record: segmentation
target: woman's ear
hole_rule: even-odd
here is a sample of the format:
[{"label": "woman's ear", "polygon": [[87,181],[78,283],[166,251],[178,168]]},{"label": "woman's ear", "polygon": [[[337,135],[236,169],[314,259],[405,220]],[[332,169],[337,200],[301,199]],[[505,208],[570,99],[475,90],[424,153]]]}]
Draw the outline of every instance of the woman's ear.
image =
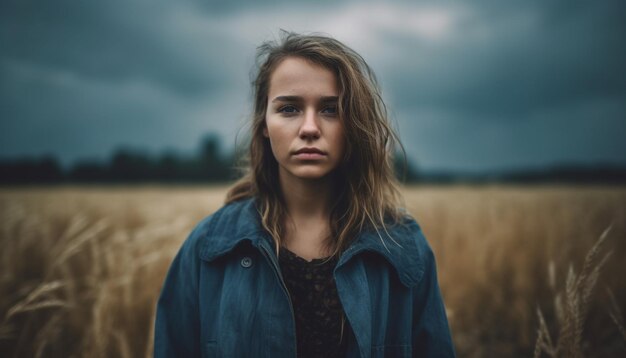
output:
[{"label": "woman's ear", "polygon": [[263,129],[263,133],[262,131],[264,137],[269,138],[269,133],[266,125],[264,125]]}]

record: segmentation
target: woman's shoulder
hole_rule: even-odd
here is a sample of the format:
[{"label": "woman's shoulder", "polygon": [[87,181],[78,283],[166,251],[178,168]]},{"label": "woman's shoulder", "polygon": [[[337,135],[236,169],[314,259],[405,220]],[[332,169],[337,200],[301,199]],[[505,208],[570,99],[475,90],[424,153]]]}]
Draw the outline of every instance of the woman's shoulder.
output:
[{"label": "woman's shoulder", "polygon": [[257,217],[258,213],[256,209],[255,201],[252,197],[228,203],[219,208],[218,210],[200,220],[193,229],[191,236],[196,237],[200,237],[209,233],[214,234],[231,234],[237,231],[256,228]]},{"label": "woman's shoulder", "polygon": [[371,251],[379,254],[395,267],[402,282],[409,288],[419,282],[424,273],[433,261],[433,253],[422,231],[421,227],[413,216],[407,214],[393,218],[387,217],[384,224],[376,228],[369,228],[362,231],[347,251],[349,257],[359,252],[366,251]]},{"label": "woman's shoulder", "polygon": [[208,244],[214,249],[222,244],[227,245],[233,238],[244,237],[253,232],[258,231],[258,212],[256,208],[256,203],[253,198],[249,198],[227,203],[213,213],[205,217],[196,224],[189,235],[182,247],[201,254],[207,252]]},{"label": "woman's shoulder", "polygon": [[389,233],[391,237],[397,240],[400,244],[405,243],[409,243],[411,247],[414,245],[423,250],[429,250],[430,247],[424,235],[422,228],[417,219],[405,210],[400,210],[395,218],[388,218],[385,222],[385,228]]}]

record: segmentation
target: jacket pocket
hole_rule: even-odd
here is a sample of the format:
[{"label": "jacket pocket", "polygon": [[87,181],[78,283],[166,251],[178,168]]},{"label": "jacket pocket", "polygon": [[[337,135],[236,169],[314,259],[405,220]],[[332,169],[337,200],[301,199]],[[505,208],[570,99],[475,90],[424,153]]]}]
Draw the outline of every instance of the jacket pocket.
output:
[{"label": "jacket pocket", "polygon": [[371,353],[371,357],[374,358],[401,357],[408,357],[407,358],[411,356],[411,345],[383,345],[381,346],[372,346]]},{"label": "jacket pocket", "polygon": [[219,349],[217,341],[209,341],[204,344],[204,350],[202,356],[203,357],[211,358],[215,357],[219,357]]}]

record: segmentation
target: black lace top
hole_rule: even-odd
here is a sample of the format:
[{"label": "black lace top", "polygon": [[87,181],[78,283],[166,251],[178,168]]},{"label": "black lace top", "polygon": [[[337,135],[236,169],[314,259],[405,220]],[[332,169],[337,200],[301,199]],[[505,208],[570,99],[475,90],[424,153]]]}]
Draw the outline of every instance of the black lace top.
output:
[{"label": "black lace top", "polygon": [[285,283],[289,292],[295,316],[298,357],[344,357],[346,352],[346,335],[348,327],[338,295],[333,275],[337,260],[315,259],[309,262],[293,253],[285,248],[281,248],[279,258],[280,266]]}]

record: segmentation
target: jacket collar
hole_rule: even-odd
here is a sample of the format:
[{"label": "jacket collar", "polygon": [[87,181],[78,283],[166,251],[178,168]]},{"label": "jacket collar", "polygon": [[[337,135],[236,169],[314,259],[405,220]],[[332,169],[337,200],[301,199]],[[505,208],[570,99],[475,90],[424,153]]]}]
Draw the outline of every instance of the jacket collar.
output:
[{"label": "jacket collar", "polygon": [[[424,262],[426,253],[429,249],[422,235],[418,224],[411,218],[402,223],[396,224],[385,229],[363,231],[355,239],[348,249],[343,252],[337,264],[337,269],[359,253],[367,251],[377,253],[387,260],[395,269],[401,282],[409,288],[421,280],[424,270]],[[205,228],[199,231],[204,237],[200,238],[201,243],[199,255],[202,260],[211,261],[226,254],[245,240],[250,241],[254,246],[267,245],[273,247],[272,237],[261,227],[260,216],[254,199],[246,199],[226,205],[204,221]]]}]

